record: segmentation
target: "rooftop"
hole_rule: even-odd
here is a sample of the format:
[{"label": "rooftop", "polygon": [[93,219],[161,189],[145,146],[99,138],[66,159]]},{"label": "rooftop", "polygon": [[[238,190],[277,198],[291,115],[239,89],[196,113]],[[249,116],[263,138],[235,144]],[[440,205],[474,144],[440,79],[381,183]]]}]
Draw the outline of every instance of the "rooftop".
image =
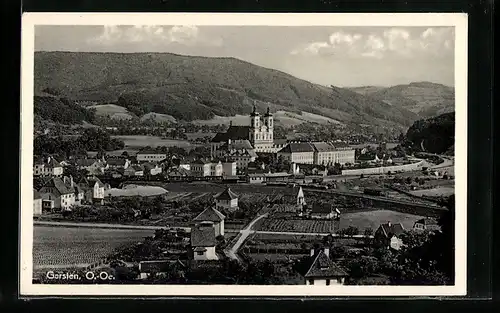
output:
[{"label": "rooftop", "polygon": [[321,250],[321,251],[316,254],[314,259],[308,271],[304,276],[307,278],[327,278],[332,277],[330,278],[344,277],[349,275],[343,269],[334,262]]},{"label": "rooftop", "polygon": [[70,194],[74,192],[74,190],[69,187],[65,184],[61,178],[55,177],[49,180],[43,185],[41,189],[41,193],[43,193],[44,188],[54,189],[62,195],[69,194]]},{"label": "rooftop", "polygon": [[219,222],[225,219],[225,216],[220,212],[214,208],[210,207],[206,209],[193,219],[193,221],[203,222],[204,221]]},{"label": "rooftop", "polygon": [[226,132],[224,133],[217,133],[211,141],[214,142],[227,142],[229,139],[234,140],[248,140],[249,136],[250,126],[230,126]]},{"label": "rooftop", "polygon": [[381,229],[383,234],[387,237],[397,236],[399,235],[405,231],[403,225],[400,223],[393,224],[391,223],[385,223],[380,225],[379,229]]},{"label": "rooftop", "polygon": [[291,153],[310,152],[314,152],[314,148],[311,143],[305,142],[298,142],[296,143],[290,143],[280,150],[278,151],[281,153]]},{"label": "rooftop", "polygon": [[230,188],[226,188],[223,192],[216,196],[216,199],[219,200],[231,200],[236,199],[239,197],[233,192],[232,192]]}]

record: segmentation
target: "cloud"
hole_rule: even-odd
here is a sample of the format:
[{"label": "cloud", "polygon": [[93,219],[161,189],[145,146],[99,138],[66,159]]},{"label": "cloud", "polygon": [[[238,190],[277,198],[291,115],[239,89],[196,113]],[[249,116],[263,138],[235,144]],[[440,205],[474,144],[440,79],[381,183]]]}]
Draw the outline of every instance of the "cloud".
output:
[{"label": "cloud", "polygon": [[388,55],[408,58],[430,54],[438,56],[446,54],[453,50],[454,40],[454,28],[428,28],[420,32],[411,31],[411,28],[406,29],[402,28],[387,28],[364,35],[357,33],[351,33],[340,31],[333,33],[329,36],[328,41],[312,42],[296,48],[291,51],[292,55],[314,56],[317,55],[334,55],[357,58],[375,58],[380,59]]},{"label": "cloud", "polygon": [[218,46],[222,45],[222,40],[219,38],[209,38],[202,35],[198,27],[186,25],[168,27],[164,26],[146,25],[125,26],[105,25],[101,34],[88,40],[88,43],[109,46],[120,44],[133,44],[146,43],[158,45],[166,45],[176,43],[186,45],[195,45]]}]

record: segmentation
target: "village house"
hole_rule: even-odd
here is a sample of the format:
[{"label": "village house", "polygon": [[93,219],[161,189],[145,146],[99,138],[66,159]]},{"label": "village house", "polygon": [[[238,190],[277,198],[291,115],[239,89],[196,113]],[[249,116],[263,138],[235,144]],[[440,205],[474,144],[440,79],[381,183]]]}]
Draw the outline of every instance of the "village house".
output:
[{"label": "village house", "polygon": [[204,221],[196,225],[191,230],[191,246],[193,250],[193,260],[217,260],[218,258],[215,248],[217,243],[216,238],[217,237],[215,228],[214,227],[214,223],[208,221]]},{"label": "village house", "polygon": [[340,211],[337,209],[333,207],[333,204],[327,203],[314,203],[311,208],[310,212],[309,213],[310,218],[315,219],[329,219],[327,220],[337,219],[340,215]]},{"label": "village house", "polygon": [[33,192],[33,215],[36,216],[41,215],[42,213],[42,198],[40,194],[37,190],[34,189]]},{"label": "village house", "polygon": [[64,184],[70,189],[74,191],[75,197],[75,205],[80,205],[82,202],[84,198],[84,192],[80,186],[73,181],[73,178],[70,174],[69,178],[68,176],[64,176],[63,179]]},{"label": "village house", "polygon": [[400,250],[403,245],[402,239],[401,241],[400,235],[405,231],[403,225],[400,223],[393,224],[390,222],[384,224],[381,224],[376,231],[374,235],[375,240],[379,241],[384,245],[395,250]]},{"label": "village house", "polygon": [[124,174],[122,175],[131,177],[136,176],[144,176],[144,171],[142,167],[138,165],[132,165],[128,167],[128,168],[124,170]]},{"label": "village house", "polygon": [[201,159],[199,159],[191,163],[191,174],[195,177],[206,177],[211,175],[211,166],[212,166],[211,162]]},{"label": "village house", "polygon": [[310,257],[313,260],[309,268],[304,276],[306,285],[325,286],[337,286],[345,284],[345,280],[348,276],[347,272],[334,262],[330,259],[329,252],[329,248],[325,248],[323,249],[311,249]]},{"label": "village house", "polygon": [[436,232],[440,231],[440,227],[435,219],[429,218],[423,218],[419,220],[417,220],[414,224],[413,229],[416,231],[425,231]]},{"label": "village house", "polygon": [[106,160],[106,164],[107,164],[109,169],[125,169],[129,167],[131,163],[130,160],[129,160],[125,158],[110,158]]},{"label": "village house", "polygon": [[73,205],[75,205],[75,194],[74,190],[67,186],[61,178],[57,177],[54,177],[49,180],[41,187],[39,191],[41,195],[42,199],[42,210],[48,210],[59,209],[64,211],[66,210],[70,210]]},{"label": "village house", "polygon": [[234,211],[238,209],[238,195],[231,191],[229,187],[215,197],[216,207],[219,210],[225,210]]},{"label": "village house", "polygon": [[159,166],[157,162],[147,162],[142,164],[143,171],[145,175],[150,175],[154,176],[162,173],[162,167]]},{"label": "village house", "polygon": [[191,171],[187,170],[183,167],[177,166],[179,167],[172,167],[168,169],[166,173],[168,178],[172,180],[181,180],[192,176]]},{"label": "village house", "polygon": [[34,162],[33,176],[52,176],[59,177],[63,175],[63,167],[56,159],[51,156],[46,158],[40,157],[35,157]]},{"label": "village house", "polygon": [[97,204],[103,204],[105,196],[105,186],[97,177],[93,176],[86,177],[82,177],[78,184],[84,193],[84,200],[86,203]]},{"label": "village house", "polygon": [[246,177],[247,182],[251,184],[262,183],[282,183],[280,182],[286,183],[291,175],[291,174],[284,172],[273,173],[267,172],[268,173],[263,173],[247,174]]},{"label": "village house", "polygon": [[224,224],[225,216],[220,212],[216,209],[212,207],[209,207],[193,219],[193,223],[197,224],[205,222],[211,222],[215,231],[215,236],[224,235]]},{"label": "village house", "polygon": [[230,160],[226,160],[222,162],[222,175],[228,177],[237,175],[237,162]]},{"label": "village house", "polygon": [[137,162],[150,162],[154,161],[159,162],[167,158],[167,154],[163,152],[154,150],[152,149],[143,149],[136,154],[136,158]]},{"label": "village house", "polygon": [[210,176],[222,176],[223,172],[223,166],[221,162],[219,161],[213,160],[210,164]]},{"label": "village house", "polygon": [[101,160],[102,159],[88,158],[84,158],[82,159],[77,159],[75,160],[75,164],[78,170],[85,170],[91,175],[103,175],[108,166],[105,161]]}]

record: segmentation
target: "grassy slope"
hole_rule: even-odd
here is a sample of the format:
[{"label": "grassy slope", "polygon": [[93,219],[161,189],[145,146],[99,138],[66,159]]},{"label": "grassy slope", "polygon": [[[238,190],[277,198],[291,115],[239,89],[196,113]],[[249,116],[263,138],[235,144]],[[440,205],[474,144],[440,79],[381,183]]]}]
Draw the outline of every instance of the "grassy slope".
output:
[{"label": "grassy slope", "polygon": [[392,125],[409,126],[418,116],[404,109],[392,107],[384,102],[367,97],[346,89],[338,88],[331,89],[319,86],[278,71],[264,68],[233,58],[214,58],[183,56],[165,53],[140,53],[134,54],[100,53],[39,52],[35,53],[35,92],[39,93],[47,87],[53,88],[70,98],[78,100],[116,102],[121,98],[122,102],[117,104],[122,105],[135,114],[141,115],[152,111],[171,115],[179,120],[208,119],[216,115],[224,116],[249,113],[255,99],[260,110],[265,110],[269,105],[273,111],[284,109],[291,111],[299,110],[322,115],[344,122],[377,124],[382,120]]}]

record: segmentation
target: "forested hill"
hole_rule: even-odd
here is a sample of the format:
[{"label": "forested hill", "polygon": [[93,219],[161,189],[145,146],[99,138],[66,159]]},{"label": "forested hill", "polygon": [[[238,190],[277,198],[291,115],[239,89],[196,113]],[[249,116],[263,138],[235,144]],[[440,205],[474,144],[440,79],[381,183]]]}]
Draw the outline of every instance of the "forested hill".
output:
[{"label": "forested hill", "polygon": [[453,149],[455,137],[455,112],[449,112],[451,113],[446,113],[433,118],[416,121],[408,130],[405,137],[406,141],[405,145],[415,151],[423,151],[433,153],[442,154],[453,153]]},{"label": "forested hill", "polygon": [[264,110],[269,106],[272,111],[283,110],[295,112],[304,111],[329,117],[345,123],[377,125],[406,128],[419,117],[415,114],[403,108],[392,106],[380,100],[374,99],[343,88],[319,86],[279,71],[265,68],[233,58],[213,58],[177,55],[168,53],[128,53],[35,52],[35,93],[40,94],[45,90],[75,101],[95,102],[95,104],[112,103],[125,107],[130,112],[138,116],[151,112],[167,114],[181,120],[209,119],[215,115],[225,116],[249,113],[255,99],[260,110]]}]

